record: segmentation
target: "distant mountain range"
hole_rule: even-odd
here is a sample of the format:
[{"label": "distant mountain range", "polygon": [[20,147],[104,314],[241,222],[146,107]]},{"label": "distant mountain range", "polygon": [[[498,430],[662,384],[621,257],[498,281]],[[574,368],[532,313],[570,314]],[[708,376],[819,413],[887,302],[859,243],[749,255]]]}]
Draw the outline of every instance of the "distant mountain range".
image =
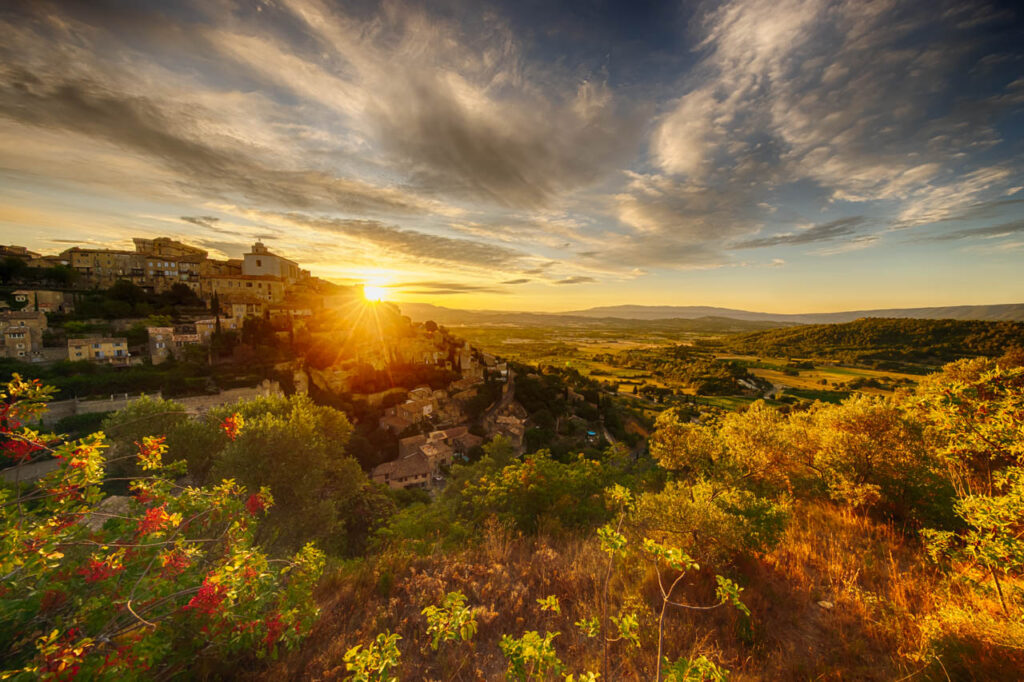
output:
[{"label": "distant mountain range", "polygon": [[628,305],[601,307],[563,313],[570,316],[593,317],[616,317],[628,319],[658,319],[675,318],[690,319],[702,317],[725,317],[740,320],[782,322],[808,324],[841,323],[867,317],[886,318],[939,319],[998,321],[1024,321],[1024,303],[1016,304],[957,306],[918,308],[862,310],[828,313],[787,314],[764,313],[733,309],[699,306],[650,306]]},{"label": "distant mountain range", "polygon": [[867,317],[999,321],[1024,321],[1024,303],[1014,304],[863,310],[827,313],[785,314],[767,313],[706,306],[652,306],[630,305],[609,306],[559,313],[546,313],[482,310],[462,310],[422,303],[404,303],[399,305],[403,313],[418,321],[432,320],[445,325],[578,326],[619,326],[629,321],[664,322],[675,320],[701,320],[705,324],[684,326],[735,327],[734,332],[785,325],[841,323]]}]

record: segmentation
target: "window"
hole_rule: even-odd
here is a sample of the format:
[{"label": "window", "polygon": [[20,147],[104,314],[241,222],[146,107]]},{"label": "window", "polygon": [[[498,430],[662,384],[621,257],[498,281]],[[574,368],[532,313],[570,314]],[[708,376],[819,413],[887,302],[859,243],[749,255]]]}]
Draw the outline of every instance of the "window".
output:
[{"label": "window", "polygon": [[257,259],[256,262],[257,267],[262,267],[262,263],[261,259]]}]

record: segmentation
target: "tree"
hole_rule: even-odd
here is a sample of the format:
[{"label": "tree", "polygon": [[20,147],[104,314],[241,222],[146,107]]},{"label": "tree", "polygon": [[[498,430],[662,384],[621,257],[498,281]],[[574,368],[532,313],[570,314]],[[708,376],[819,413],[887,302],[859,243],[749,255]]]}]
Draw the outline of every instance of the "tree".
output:
[{"label": "tree", "polygon": [[952,363],[920,385],[918,392],[919,406],[937,442],[939,453],[957,495],[955,511],[965,527],[959,531],[933,530],[926,534],[933,557],[956,561],[991,577],[1005,615],[1009,616],[1009,608],[1003,585],[1005,578],[1024,575],[1024,367],[1007,368],[991,361],[979,359]]},{"label": "tree", "polygon": [[176,282],[163,295],[164,300],[170,305],[175,306],[187,306],[199,305],[202,303],[193,290],[188,285],[181,282]]},{"label": "tree", "polygon": [[22,259],[10,256],[8,256],[0,260],[0,282],[7,284],[23,277],[27,274],[29,269],[27,263]]},{"label": "tree", "polygon": [[488,446],[488,455],[476,464],[466,467],[454,467],[450,494],[446,489],[446,495],[453,503],[458,514],[469,520],[479,522],[492,514],[526,532],[535,533],[542,519],[553,520],[564,526],[581,526],[608,516],[601,494],[609,478],[609,471],[600,461],[584,459],[582,455],[566,464],[553,460],[546,449],[527,455],[521,460],[512,460],[500,467],[495,456],[508,442],[497,440]]},{"label": "tree", "polygon": [[111,300],[120,301],[133,305],[147,300],[148,296],[146,291],[128,280],[118,279],[107,291],[107,295]]}]

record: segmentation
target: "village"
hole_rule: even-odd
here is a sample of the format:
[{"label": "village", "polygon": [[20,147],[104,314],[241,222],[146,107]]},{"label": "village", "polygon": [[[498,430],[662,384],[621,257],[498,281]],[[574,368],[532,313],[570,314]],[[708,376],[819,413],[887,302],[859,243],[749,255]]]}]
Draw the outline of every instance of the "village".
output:
[{"label": "village", "polygon": [[[137,368],[169,368],[188,362],[220,366],[247,365],[253,356],[271,357],[275,381],[264,379],[259,386],[212,390],[193,399],[197,413],[237,396],[239,390],[265,395],[287,392],[349,397],[366,407],[352,416],[379,451],[361,459],[374,481],[395,489],[418,488],[433,490],[443,485],[444,473],[455,461],[469,461],[485,442],[501,435],[522,453],[527,412],[514,398],[515,377],[505,360],[477,350],[431,322],[414,323],[393,304],[365,300],[361,286],[341,286],[312,276],[294,261],[273,252],[258,240],[240,259],[211,259],[206,251],[170,238],[135,239],[133,251],[74,247],[47,257],[17,246],[0,247],[6,275],[6,295],[0,298],[0,357],[39,368],[61,366],[111,373]],[[136,306],[122,316],[85,317],[83,302],[103,291],[107,297],[119,290],[176,301],[172,315],[138,315],[146,306]],[[50,426],[58,423],[56,417],[108,412],[133,400],[126,394],[81,398],[76,395],[54,403]]]}]

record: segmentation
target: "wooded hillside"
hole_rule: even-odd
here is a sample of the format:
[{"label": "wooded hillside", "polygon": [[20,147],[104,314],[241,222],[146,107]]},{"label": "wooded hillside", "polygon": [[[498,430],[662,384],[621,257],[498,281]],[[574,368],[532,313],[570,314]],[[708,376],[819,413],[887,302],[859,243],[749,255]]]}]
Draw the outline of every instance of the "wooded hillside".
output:
[{"label": "wooded hillside", "polygon": [[880,318],[865,318],[848,323],[815,325],[770,330],[733,336],[719,341],[703,343],[743,354],[782,357],[810,357],[835,359],[845,361],[888,361],[938,365],[958,358],[974,356],[997,357],[1012,347],[1024,347],[1024,322],[998,322]]}]

